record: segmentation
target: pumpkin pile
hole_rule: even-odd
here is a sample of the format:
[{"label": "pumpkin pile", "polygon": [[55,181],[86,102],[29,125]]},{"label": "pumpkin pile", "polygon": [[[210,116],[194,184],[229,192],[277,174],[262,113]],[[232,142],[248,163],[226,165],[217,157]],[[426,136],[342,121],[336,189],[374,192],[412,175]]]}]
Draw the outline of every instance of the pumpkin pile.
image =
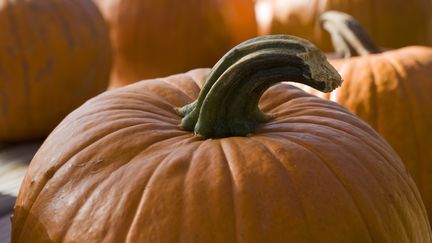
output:
[{"label": "pumpkin pile", "polygon": [[[353,10],[381,46],[396,48],[413,44],[432,44],[432,17],[425,9],[432,7],[432,0],[400,1],[362,0],[345,3],[338,1],[315,1],[308,7],[297,0],[188,0],[184,1],[110,0],[14,0],[1,0],[0,24],[6,31],[0,33],[0,46],[3,50],[0,61],[0,141],[21,141],[48,136],[32,160],[17,197],[12,218],[12,243],[79,242],[93,243],[104,242],[216,242],[335,242],[432,243],[432,151],[428,148],[432,143],[432,95],[432,47],[412,46],[391,50],[378,47],[365,29],[350,15],[336,11],[324,12],[327,8]],[[258,12],[267,3],[270,35],[256,36],[262,28]],[[324,54],[320,49],[331,50],[330,41],[337,52]]]},{"label": "pumpkin pile", "polygon": [[47,139],[33,159],[18,196],[13,217],[12,242],[318,242],[432,242],[432,236],[425,209],[417,189],[394,150],[367,124],[337,104],[308,94],[289,84],[275,84],[285,80],[303,83],[322,91],[329,92],[340,85],[341,78],[322,53],[308,41],[290,36],[277,35],[256,38],[241,44],[225,55],[211,70],[201,69],[159,79],[148,80],[110,91],[91,99],[68,116]]}]

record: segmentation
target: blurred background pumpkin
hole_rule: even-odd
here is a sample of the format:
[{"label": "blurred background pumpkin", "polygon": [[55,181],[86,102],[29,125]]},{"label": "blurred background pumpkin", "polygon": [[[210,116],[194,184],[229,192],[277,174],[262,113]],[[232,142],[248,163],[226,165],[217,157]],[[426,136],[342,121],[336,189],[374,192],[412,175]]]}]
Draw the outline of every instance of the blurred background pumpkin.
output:
[{"label": "blurred background pumpkin", "polygon": [[257,0],[257,16],[261,34],[277,34],[282,33],[296,35],[307,39],[311,41],[324,51],[332,51],[330,36],[320,28],[319,16],[326,11],[331,10],[335,10],[348,13],[361,22],[380,46],[388,48],[397,48],[412,44],[432,45],[432,0],[330,0]]},{"label": "blurred background pumpkin", "polygon": [[432,142],[432,48],[423,46],[409,46],[392,50],[384,50],[378,47],[363,27],[351,16],[340,12],[330,11],[321,15],[321,21],[324,28],[331,34],[337,55],[344,58],[330,60],[332,64],[338,70],[344,80],[341,88],[330,94],[323,94],[303,85],[297,85],[307,91],[323,98],[337,102],[359,116],[379,132],[401,157],[415,181],[421,193],[429,214],[429,217],[432,221],[432,152],[431,148]]},{"label": "blurred background pumpkin", "polygon": [[111,49],[107,26],[97,8],[91,0],[59,0],[51,1],[29,0],[0,0],[0,141],[19,141],[40,138],[45,136],[70,112],[88,99],[105,90],[108,83],[111,64]]},{"label": "blurred background pumpkin", "polygon": [[115,53],[115,63],[112,75],[112,87],[120,86],[148,78],[153,78],[186,71],[194,68],[211,66],[228,50],[242,41],[255,36],[257,32],[254,11],[254,0],[186,0],[182,1],[172,0],[94,0],[100,8],[111,28],[111,37]]}]

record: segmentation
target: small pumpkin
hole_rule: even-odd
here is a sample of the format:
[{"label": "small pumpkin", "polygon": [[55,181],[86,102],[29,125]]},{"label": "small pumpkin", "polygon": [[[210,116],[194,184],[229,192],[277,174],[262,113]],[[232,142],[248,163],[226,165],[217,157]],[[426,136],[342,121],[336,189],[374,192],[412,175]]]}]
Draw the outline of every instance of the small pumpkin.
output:
[{"label": "small pumpkin", "polygon": [[[382,46],[388,48],[398,48],[410,45],[432,45],[432,15],[430,14],[432,9],[432,0],[360,0],[352,1],[330,0],[312,0],[308,1],[294,0],[257,0],[257,6],[264,7],[264,14],[264,19],[259,19],[258,24],[265,34],[271,33],[276,34],[283,33],[297,35],[310,40],[320,48],[325,51],[331,51],[332,47],[329,35],[320,27],[319,19],[320,15],[327,11],[334,10],[344,12],[351,15],[362,23],[376,41]],[[269,23],[265,18],[270,18]]]},{"label": "small pumpkin", "polygon": [[412,175],[422,195],[429,214],[429,219],[432,220],[432,152],[430,148],[432,144],[432,97],[430,93],[432,89],[432,48],[421,46],[410,46],[393,50],[387,50],[377,47],[366,31],[352,16],[340,12],[330,11],[322,15],[322,23],[332,36],[337,55],[346,58],[331,60],[331,63],[340,73],[345,82],[337,91],[330,94],[323,94],[302,86],[304,90],[324,98],[337,102],[359,116],[371,125],[380,135],[384,137],[400,156]]},{"label": "small pumpkin", "polygon": [[176,0],[95,0],[111,27],[111,36],[115,53],[115,63],[112,75],[112,88],[135,82],[143,79],[159,77],[187,71],[193,68],[207,67],[214,64],[224,53],[237,44],[256,35],[256,24],[253,0],[185,0],[180,3]]},{"label": "small pumpkin", "polygon": [[50,1],[26,0],[0,0],[0,141],[17,141],[34,139],[47,136],[56,125],[70,112],[78,107],[88,99],[104,91],[108,85],[111,62],[111,50],[108,29],[100,13],[94,4],[89,0],[78,0],[70,1],[66,0]]},{"label": "small pumpkin", "polygon": [[323,91],[330,91],[340,85],[341,78],[317,48],[305,40],[289,36],[269,36],[256,38],[239,45],[223,57],[211,70],[201,69],[164,78],[149,80],[109,91],[92,99],[68,116],[47,139],[34,157],[19,193],[12,222],[12,242],[260,242],[432,242],[432,237],[425,210],[415,185],[397,155],[371,127],[336,103],[322,100],[285,83],[276,85],[278,81],[289,80],[304,83]]}]

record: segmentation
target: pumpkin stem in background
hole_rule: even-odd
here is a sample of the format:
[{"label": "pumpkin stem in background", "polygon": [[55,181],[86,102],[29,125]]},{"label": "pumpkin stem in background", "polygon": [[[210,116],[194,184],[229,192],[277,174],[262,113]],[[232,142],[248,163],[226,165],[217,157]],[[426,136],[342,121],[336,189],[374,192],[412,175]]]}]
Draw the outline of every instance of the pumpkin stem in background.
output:
[{"label": "pumpkin stem in background", "polygon": [[351,16],[342,12],[334,11],[327,11],[320,16],[320,21],[322,26],[331,36],[332,42],[336,53],[342,57],[347,58],[355,56],[363,56],[375,53],[379,53],[382,51],[376,45],[367,32],[360,24],[358,21]]},{"label": "pumpkin stem in background", "polygon": [[183,117],[181,125],[185,130],[194,131],[196,135],[205,138],[218,138],[232,136],[244,136],[253,133],[256,125],[269,119],[267,115],[263,114],[258,107],[259,100],[264,91],[277,82],[286,81],[292,81],[302,83],[324,92],[330,92],[341,84],[341,77],[337,72],[327,61],[325,56],[321,51],[308,41],[297,37],[285,35],[261,36],[244,42],[235,47],[230,51],[216,64],[207,78],[206,82],[196,101],[178,110]]}]

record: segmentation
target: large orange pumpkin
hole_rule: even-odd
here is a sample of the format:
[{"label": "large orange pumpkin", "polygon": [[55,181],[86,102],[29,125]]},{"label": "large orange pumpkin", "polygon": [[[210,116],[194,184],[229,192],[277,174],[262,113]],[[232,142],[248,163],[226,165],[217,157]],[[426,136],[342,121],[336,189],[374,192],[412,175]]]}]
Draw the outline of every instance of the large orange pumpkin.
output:
[{"label": "large orange pumpkin", "polygon": [[432,0],[354,0],[356,1],[339,0],[257,0],[257,7],[265,7],[257,11],[267,10],[262,17],[266,18],[271,18],[270,22],[270,26],[261,26],[268,21],[259,20],[258,22],[261,28],[267,33],[283,33],[301,36],[311,41],[324,51],[328,51],[332,50],[330,38],[320,27],[319,20],[319,16],[323,13],[330,10],[336,10],[348,13],[360,21],[370,32],[373,38],[382,46],[388,48],[397,48],[413,44],[432,45]]},{"label": "large orange pumpkin", "polygon": [[50,1],[28,0],[0,0],[0,141],[17,141],[37,138],[46,136],[66,115],[90,98],[105,90],[108,84],[111,64],[111,49],[107,26],[95,5],[89,0],[62,0]]},{"label": "large orange pumpkin", "polygon": [[94,0],[99,6],[111,27],[111,36],[115,53],[115,64],[112,75],[112,87],[119,86],[147,78],[153,78],[186,71],[195,68],[211,66],[227,51],[235,45],[256,35],[256,27],[253,0],[184,0],[180,2],[176,0]]},{"label": "large orange pumpkin", "polygon": [[398,156],[371,127],[337,104],[317,98],[287,84],[276,85],[263,93],[271,85],[282,80],[291,80],[308,84],[323,91],[330,91],[340,85],[340,77],[317,48],[304,40],[287,36],[271,36],[253,39],[238,46],[225,56],[212,70],[202,69],[168,77],[141,82],[107,92],[91,100],[69,115],[51,134],[34,157],[19,193],[13,218],[12,242],[279,242],[432,242],[432,238],[426,213],[417,189]]},{"label": "large orange pumpkin", "polygon": [[341,88],[330,94],[323,94],[312,90],[303,85],[303,89],[314,94],[337,102],[359,116],[367,122],[387,140],[400,156],[408,168],[417,184],[429,213],[429,218],[432,219],[432,149],[432,106],[432,48],[420,46],[410,46],[398,49],[384,51],[376,46],[366,32],[355,19],[348,15],[332,11],[324,14],[322,18],[323,25],[332,34],[336,51],[347,59],[337,59],[331,61],[345,81]]}]

